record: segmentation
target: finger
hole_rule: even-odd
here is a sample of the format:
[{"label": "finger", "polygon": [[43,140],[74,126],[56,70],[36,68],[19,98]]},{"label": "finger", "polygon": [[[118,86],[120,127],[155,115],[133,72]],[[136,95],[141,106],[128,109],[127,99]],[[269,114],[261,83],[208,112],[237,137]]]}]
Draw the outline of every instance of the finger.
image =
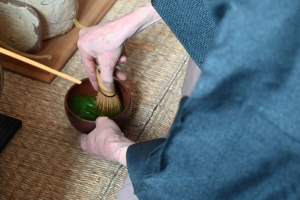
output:
[{"label": "finger", "polygon": [[118,79],[123,81],[127,79],[127,77],[125,73],[120,70],[116,68],[114,72],[114,76]]},{"label": "finger", "polygon": [[98,86],[96,74],[95,63],[95,61],[85,60],[83,62],[85,66],[85,69],[87,73],[89,79],[93,87],[97,92],[98,90]]},{"label": "finger", "polygon": [[82,150],[87,151],[87,139],[88,135],[84,134],[82,134],[79,139],[80,141],[80,146]]},{"label": "finger", "polygon": [[127,61],[127,56],[123,55],[119,58],[118,64],[119,64],[123,63]]},{"label": "finger", "polygon": [[105,116],[101,116],[97,118],[96,121],[96,126],[100,126],[103,124],[101,123],[106,124],[107,120],[111,120],[107,117]]},{"label": "finger", "polygon": [[97,72],[92,72],[87,70],[89,69],[86,69],[88,76],[89,79],[91,84],[94,89],[94,90],[98,91],[99,89],[99,88],[98,84],[96,75],[95,73]]},{"label": "finger", "polygon": [[99,66],[100,70],[100,74],[101,80],[104,85],[107,89],[109,89],[113,88],[114,84],[113,77],[114,70],[115,68],[116,62],[110,61],[105,61],[100,59],[102,58],[98,58]]},{"label": "finger", "polygon": [[96,66],[95,60],[94,58],[82,52],[80,52],[81,56],[81,59],[87,73],[89,79],[93,87],[97,92],[99,88],[98,86],[96,74],[96,69],[95,64]]},{"label": "finger", "polygon": [[96,120],[96,127],[103,128],[102,130],[108,129],[113,130],[114,135],[115,134],[122,131],[120,130],[119,126],[116,123],[116,122],[107,117],[98,117]]}]

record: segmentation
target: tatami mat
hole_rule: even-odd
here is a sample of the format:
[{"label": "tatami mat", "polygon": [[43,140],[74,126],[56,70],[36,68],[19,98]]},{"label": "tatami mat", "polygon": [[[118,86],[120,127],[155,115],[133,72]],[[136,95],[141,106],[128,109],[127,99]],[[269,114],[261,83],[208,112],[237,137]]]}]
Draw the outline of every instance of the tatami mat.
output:
[{"label": "tatami mat", "polygon": [[[80,149],[78,140],[80,133],[73,128],[68,121],[64,111],[64,95],[72,83],[57,77],[51,85],[36,81],[5,71],[4,90],[0,102],[0,113],[22,120],[21,128],[0,155],[0,199],[107,199],[111,200],[116,199],[116,193],[120,188],[127,169],[116,163],[94,160]],[[131,92],[133,100],[132,114],[124,131],[129,138],[135,141],[143,141],[155,138],[168,131],[178,107],[181,85],[184,77],[187,55],[184,49],[169,29],[163,22],[153,26],[135,36],[133,40],[155,47],[154,51],[127,44],[125,48],[129,60],[121,67],[129,78],[124,82]],[[110,20],[120,17],[146,2],[145,0],[118,0],[103,20]],[[86,74],[80,61],[79,53],[77,51],[62,71],[79,79],[85,78]]]}]

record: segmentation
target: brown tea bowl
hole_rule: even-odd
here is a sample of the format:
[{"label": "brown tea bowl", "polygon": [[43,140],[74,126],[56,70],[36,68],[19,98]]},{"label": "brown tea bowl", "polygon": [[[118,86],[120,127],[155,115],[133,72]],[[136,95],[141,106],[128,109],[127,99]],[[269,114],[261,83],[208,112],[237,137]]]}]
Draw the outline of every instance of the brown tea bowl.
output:
[{"label": "brown tea bowl", "polygon": [[[79,117],[72,112],[71,108],[71,103],[73,98],[79,95],[92,96],[96,97],[98,92],[94,90],[88,78],[80,80],[83,82],[80,84],[75,84],[70,87],[65,96],[64,103],[65,112],[68,119],[72,126],[80,132],[88,134],[90,132],[95,129],[96,125],[95,121],[87,120]],[[125,127],[126,123],[130,116],[132,109],[132,101],[130,92],[126,86],[119,80],[115,80],[115,87],[118,94],[121,102],[123,106],[123,111],[118,115],[112,118],[121,129],[121,130]]]}]

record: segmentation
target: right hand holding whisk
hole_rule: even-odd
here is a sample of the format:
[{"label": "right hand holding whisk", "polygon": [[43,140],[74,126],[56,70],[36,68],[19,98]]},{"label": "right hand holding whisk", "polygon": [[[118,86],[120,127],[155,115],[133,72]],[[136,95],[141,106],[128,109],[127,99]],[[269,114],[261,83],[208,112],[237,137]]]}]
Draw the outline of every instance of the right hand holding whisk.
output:
[{"label": "right hand holding whisk", "polygon": [[101,74],[101,78],[104,85],[108,88],[113,87],[113,76],[121,80],[126,80],[126,75],[115,67],[118,64],[126,61],[127,59],[125,55],[122,55],[123,47],[125,40],[117,39],[121,37],[113,29],[113,21],[105,23],[101,24],[88,28],[82,29],[79,33],[78,48],[81,56],[82,62],[88,74],[89,79],[94,89],[97,90],[99,89],[97,82],[96,73],[96,66],[100,66]]},{"label": "right hand holding whisk", "polygon": [[89,78],[95,90],[99,88],[97,83],[96,72],[96,65],[100,65],[101,75],[101,79],[104,85],[108,88],[113,87],[113,75],[120,80],[126,80],[126,75],[114,66],[127,60],[126,56],[122,54],[123,47],[126,41],[130,39],[134,35],[146,28],[162,20],[149,1],[131,13],[113,21],[109,21],[89,28],[80,29],[79,35],[78,46],[82,61],[86,70],[87,70]]}]

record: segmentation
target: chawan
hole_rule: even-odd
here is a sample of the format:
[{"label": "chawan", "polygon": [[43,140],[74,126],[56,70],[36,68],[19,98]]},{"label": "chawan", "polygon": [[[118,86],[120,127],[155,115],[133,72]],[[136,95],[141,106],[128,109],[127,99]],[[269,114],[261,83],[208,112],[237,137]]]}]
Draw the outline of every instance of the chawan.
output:
[{"label": "chawan", "polygon": [[[88,133],[92,131],[96,126],[94,121],[81,118],[74,114],[74,113],[71,108],[71,105],[73,98],[79,95],[92,96],[96,97],[98,92],[94,90],[88,78],[84,78],[86,79],[83,79],[81,84],[75,84],[70,87],[66,94],[64,102],[65,111],[68,118],[73,127],[82,133]],[[126,123],[130,116],[132,108],[132,102],[130,92],[128,89],[121,81],[115,80],[115,84],[116,90],[118,94],[123,105],[123,111],[118,115],[112,118],[120,127],[122,130],[126,124]]]}]

